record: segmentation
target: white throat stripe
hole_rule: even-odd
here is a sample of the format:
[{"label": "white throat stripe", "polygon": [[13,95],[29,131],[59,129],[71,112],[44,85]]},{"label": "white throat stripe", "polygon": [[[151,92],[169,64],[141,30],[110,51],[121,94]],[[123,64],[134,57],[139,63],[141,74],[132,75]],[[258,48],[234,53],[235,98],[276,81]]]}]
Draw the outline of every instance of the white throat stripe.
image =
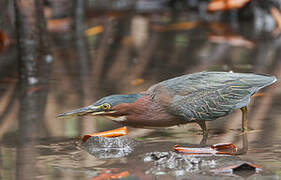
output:
[{"label": "white throat stripe", "polygon": [[127,120],[126,116],[113,117],[111,116],[104,116],[104,117],[114,121],[121,122],[122,121],[126,121]]}]

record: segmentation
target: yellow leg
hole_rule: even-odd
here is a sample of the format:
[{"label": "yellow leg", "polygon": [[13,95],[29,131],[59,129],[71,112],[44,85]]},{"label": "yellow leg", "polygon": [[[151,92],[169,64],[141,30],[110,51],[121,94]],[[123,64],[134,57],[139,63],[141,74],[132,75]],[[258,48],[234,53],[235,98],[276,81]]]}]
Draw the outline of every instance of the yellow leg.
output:
[{"label": "yellow leg", "polygon": [[248,131],[248,122],[247,111],[247,107],[246,106],[241,108],[242,114],[242,131],[243,133],[247,133]]},{"label": "yellow leg", "polygon": [[206,144],[208,135],[208,132],[205,121],[203,120],[196,120],[196,121],[199,125],[201,128],[203,132],[203,137],[200,143],[201,144]]},{"label": "yellow leg", "polygon": [[239,155],[246,154],[248,150],[248,144],[247,133],[243,133],[243,141],[242,148],[241,149],[237,149],[239,150],[232,155]]}]

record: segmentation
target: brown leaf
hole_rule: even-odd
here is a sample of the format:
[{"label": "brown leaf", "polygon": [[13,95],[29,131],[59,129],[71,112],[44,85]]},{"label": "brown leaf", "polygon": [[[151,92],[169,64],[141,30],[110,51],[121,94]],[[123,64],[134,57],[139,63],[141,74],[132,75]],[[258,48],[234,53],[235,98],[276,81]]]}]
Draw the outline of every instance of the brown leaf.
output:
[{"label": "brown leaf", "polygon": [[162,32],[176,30],[190,30],[198,26],[199,24],[199,22],[179,22],[181,23],[177,23],[164,26],[157,25],[153,25],[151,26],[152,30],[159,32]]},{"label": "brown leaf", "polygon": [[4,50],[10,45],[10,41],[8,37],[4,32],[0,30],[0,52]]},{"label": "brown leaf", "polygon": [[87,36],[90,36],[98,34],[104,31],[104,30],[103,26],[97,26],[90,28],[85,31],[85,35]]},{"label": "brown leaf", "polygon": [[106,137],[117,137],[125,135],[128,133],[127,127],[125,126],[117,129],[101,132],[92,134],[84,135],[84,137],[82,139],[83,143],[84,142],[89,138],[93,136]]},{"label": "brown leaf", "polygon": [[270,10],[272,16],[275,22],[275,28],[273,32],[273,35],[278,36],[276,35],[280,34],[281,30],[281,14],[280,10],[276,9],[278,8],[272,7]]},{"label": "brown leaf", "polygon": [[71,26],[72,20],[69,18],[63,18],[61,19],[49,19],[47,22],[47,27],[48,31],[53,32],[65,32],[69,30]]},{"label": "brown leaf", "polygon": [[215,43],[225,43],[229,44],[233,46],[243,46],[251,49],[255,47],[255,43],[246,39],[241,36],[237,35],[214,35],[210,34],[209,36],[208,34],[208,41]]},{"label": "brown leaf", "polygon": [[44,13],[45,18],[48,19],[52,17],[52,9],[49,7],[44,7],[43,11]]},{"label": "brown leaf", "polygon": [[115,179],[119,179],[124,178],[130,175],[129,171],[123,171],[118,173],[117,174],[116,169],[104,169],[99,175],[91,179],[94,180],[100,180]]},{"label": "brown leaf", "polygon": [[[177,145],[174,146],[174,150],[181,153],[192,155],[199,155],[206,154],[219,155],[223,154],[224,155],[232,155],[239,150],[234,144],[230,143],[222,143],[220,144],[216,144],[209,147],[197,148],[181,147]],[[223,150],[225,151],[220,151]]]},{"label": "brown leaf", "polygon": [[138,86],[144,83],[144,79],[138,78],[138,79],[133,80],[129,83],[133,86]]},{"label": "brown leaf", "polygon": [[236,171],[236,172],[239,171],[260,171],[261,169],[261,167],[252,163],[247,162],[243,162],[235,165],[229,166],[223,168],[219,168],[217,169],[211,170],[211,172],[222,173],[228,173],[228,172],[232,173]]},{"label": "brown leaf", "polygon": [[3,83],[12,84],[17,82],[17,79],[8,77],[3,77],[5,78],[0,78],[0,83]]},{"label": "brown leaf", "polygon": [[224,11],[234,9],[239,9],[241,8],[251,0],[213,0],[208,4],[207,9],[207,11],[211,12],[218,11]]},{"label": "brown leaf", "polygon": [[121,41],[122,45],[129,47],[129,46],[133,45],[133,40],[132,36],[124,36],[122,40]]},{"label": "brown leaf", "polygon": [[231,32],[231,29],[229,25],[221,23],[214,22],[210,22],[209,24],[208,22],[208,26],[213,33],[218,34],[226,34]]},{"label": "brown leaf", "polygon": [[48,88],[45,86],[35,86],[37,87],[33,87],[27,90],[27,95],[33,94],[34,93],[45,88]]}]

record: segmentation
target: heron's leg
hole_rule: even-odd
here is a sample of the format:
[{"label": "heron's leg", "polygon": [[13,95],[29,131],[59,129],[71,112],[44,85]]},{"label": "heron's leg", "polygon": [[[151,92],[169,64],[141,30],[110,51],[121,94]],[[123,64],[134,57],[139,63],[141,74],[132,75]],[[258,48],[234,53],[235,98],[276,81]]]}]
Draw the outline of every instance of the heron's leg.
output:
[{"label": "heron's leg", "polygon": [[247,107],[246,106],[241,108],[242,114],[242,131],[243,133],[247,133],[248,129],[248,122],[247,111]]},{"label": "heron's leg", "polygon": [[243,133],[243,141],[242,148],[241,149],[237,149],[239,150],[233,154],[236,155],[246,154],[248,150],[248,144],[247,133]]},{"label": "heron's leg", "polygon": [[208,135],[208,132],[205,121],[203,120],[196,120],[196,121],[199,125],[201,128],[203,132],[203,137],[200,143],[201,144],[206,144],[207,139]]}]

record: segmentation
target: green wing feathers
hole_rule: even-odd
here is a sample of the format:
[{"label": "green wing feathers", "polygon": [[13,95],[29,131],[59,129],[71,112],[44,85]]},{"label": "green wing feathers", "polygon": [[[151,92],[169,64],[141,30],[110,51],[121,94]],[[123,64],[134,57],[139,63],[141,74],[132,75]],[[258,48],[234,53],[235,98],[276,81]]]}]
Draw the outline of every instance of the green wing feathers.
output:
[{"label": "green wing feathers", "polygon": [[202,72],[189,75],[186,75],[162,82],[155,86],[154,89],[161,88],[168,92],[167,94],[172,99],[172,103],[168,105],[171,112],[184,117],[188,120],[200,119],[205,120],[213,120],[219,117],[225,116],[233,110],[246,106],[249,102],[251,96],[262,88],[267,86],[275,82],[276,78],[272,76],[241,73],[217,72]]}]

